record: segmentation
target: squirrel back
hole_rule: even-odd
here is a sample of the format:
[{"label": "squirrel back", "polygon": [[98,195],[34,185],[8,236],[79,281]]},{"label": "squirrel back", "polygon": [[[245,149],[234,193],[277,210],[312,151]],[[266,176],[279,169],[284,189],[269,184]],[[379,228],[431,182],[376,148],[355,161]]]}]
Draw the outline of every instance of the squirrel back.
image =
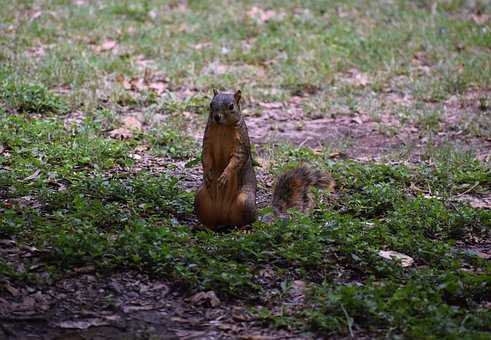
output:
[{"label": "squirrel back", "polygon": [[331,191],[334,189],[335,183],[331,176],[326,173],[303,166],[296,168],[288,171],[281,175],[276,182],[273,193],[272,205],[273,211],[276,216],[282,216],[286,214],[288,209],[292,208],[296,208],[303,212],[305,212],[311,209],[313,204],[313,200],[309,192],[310,187],[327,188]]}]

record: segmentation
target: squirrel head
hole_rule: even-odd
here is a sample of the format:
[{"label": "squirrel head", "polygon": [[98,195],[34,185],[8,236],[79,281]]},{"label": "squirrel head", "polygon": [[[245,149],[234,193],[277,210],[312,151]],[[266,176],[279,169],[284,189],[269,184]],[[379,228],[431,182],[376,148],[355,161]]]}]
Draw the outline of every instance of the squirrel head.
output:
[{"label": "squirrel head", "polygon": [[238,90],[234,93],[218,92],[215,88],[213,91],[214,96],[210,104],[210,118],[213,123],[218,124],[229,125],[233,125],[239,122],[241,118],[240,108],[241,92],[242,91]]}]

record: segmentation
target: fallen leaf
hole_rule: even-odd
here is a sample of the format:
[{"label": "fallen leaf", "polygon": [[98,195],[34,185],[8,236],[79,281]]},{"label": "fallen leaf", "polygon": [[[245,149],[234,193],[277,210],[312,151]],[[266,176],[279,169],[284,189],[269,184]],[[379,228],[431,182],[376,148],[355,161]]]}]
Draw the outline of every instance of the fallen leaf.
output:
[{"label": "fallen leaf", "polygon": [[355,117],[351,119],[351,122],[353,122],[359,125],[362,125],[363,123],[362,119],[358,117]]},{"label": "fallen leaf", "polygon": [[271,268],[260,269],[259,274],[260,276],[266,278],[273,278],[275,273]]},{"label": "fallen leaf", "polygon": [[5,283],[4,286],[7,291],[13,296],[15,297],[19,295],[19,290],[12,286],[8,283]]},{"label": "fallen leaf", "polygon": [[348,82],[356,86],[364,87],[365,86],[370,83],[369,79],[367,75],[354,68],[351,69],[347,71],[350,77],[348,80]]},{"label": "fallen leaf", "polygon": [[118,82],[120,84],[127,90],[131,89],[131,85],[129,81],[125,79],[124,75],[120,74],[117,74],[115,78],[116,82]]},{"label": "fallen leaf", "polygon": [[41,16],[43,12],[41,11],[37,11],[33,13],[30,17],[31,20],[34,20]]},{"label": "fallen leaf", "polygon": [[280,14],[272,10],[265,10],[259,7],[255,6],[253,6],[247,13],[247,15],[251,18],[255,20],[259,23],[265,23],[270,20],[274,18],[274,19],[281,20],[284,16],[284,14]]},{"label": "fallen leaf", "polygon": [[260,106],[267,109],[279,109],[283,107],[283,104],[280,102],[268,102],[270,103],[263,102],[259,102],[259,106]]},{"label": "fallen leaf", "polygon": [[379,250],[378,255],[386,259],[393,260],[399,260],[401,264],[402,267],[408,267],[413,265],[414,261],[410,256],[394,251],[380,251]]},{"label": "fallen leaf", "polygon": [[144,85],[144,81],[142,78],[134,77],[129,81],[130,87],[130,89],[136,91],[140,91],[144,90],[145,86]]},{"label": "fallen leaf", "polygon": [[210,291],[206,292],[200,292],[194,295],[190,298],[190,301],[194,304],[199,305],[208,304],[214,307],[218,306],[221,302],[220,301],[217,297],[214,291]]},{"label": "fallen leaf", "polygon": [[133,134],[129,129],[122,127],[113,130],[109,132],[109,136],[112,138],[117,139],[129,139],[133,137]]},{"label": "fallen leaf", "polygon": [[167,86],[164,82],[160,81],[156,81],[158,82],[152,82],[149,84],[149,88],[153,90],[159,94],[161,94],[167,87]]},{"label": "fallen leaf", "polygon": [[475,14],[471,16],[472,20],[479,25],[483,25],[483,24],[487,23],[488,20],[489,22],[490,16],[486,14]]},{"label": "fallen leaf", "polygon": [[125,116],[121,121],[124,127],[128,129],[135,130],[141,130],[142,128],[142,124],[139,119],[133,116]]},{"label": "fallen leaf", "polygon": [[249,321],[254,318],[245,310],[245,309],[237,307],[234,307],[232,314],[232,318],[235,320],[240,321]]},{"label": "fallen leaf", "polygon": [[138,306],[134,305],[130,305],[128,306],[124,306],[122,309],[124,313],[130,313],[136,311],[142,311],[153,310],[157,308],[156,306],[150,305]]},{"label": "fallen leaf", "polygon": [[216,61],[209,63],[204,69],[204,73],[209,74],[214,74],[218,75],[225,74],[228,72],[229,68],[229,66],[224,64],[219,63],[218,61]]},{"label": "fallen leaf", "polygon": [[328,158],[333,159],[346,156],[346,153],[338,151],[337,152],[333,152],[328,155]]},{"label": "fallen leaf", "polygon": [[81,329],[83,330],[92,327],[104,326],[109,325],[111,321],[116,321],[120,318],[117,315],[103,318],[93,318],[82,320],[63,321],[55,324],[59,327],[67,329]]},{"label": "fallen leaf", "polygon": [[206,43],[199,43],[193,46],[194,48],[194,49],[198,50],[202,50],[202,49],[211,47],[213,45],[209,42],[204,42]]},{"label": "fallen leaf", "polygon": [[99,47],[99,51],[103,52],[106,51],[111,50],[117,47],[117,43],[116,41],[111,39],[106,39]]}]

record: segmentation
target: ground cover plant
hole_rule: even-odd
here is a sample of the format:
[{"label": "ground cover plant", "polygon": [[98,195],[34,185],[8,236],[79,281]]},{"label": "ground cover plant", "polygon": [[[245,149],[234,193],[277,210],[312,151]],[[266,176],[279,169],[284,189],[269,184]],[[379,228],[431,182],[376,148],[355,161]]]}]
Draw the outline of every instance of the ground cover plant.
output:
[{"label": "ground cover plant", "polygon": [[[491,8],[486,2],[448,1],[435,2],[283,1],[36,1],[0,2],[0,239],[0,336],[12,338],[69,336],[119,338],[127,333],[136,338],[198,337],[251,338],[329,337],[382,338],[490,338],[491,329],[491,242],[490,98],[491,90]],[[201,181],[200,146],[212,88],[242,90],[258,181],[259,220],[247,228],[216,233],[201,229],[193,212],[194,193]],[[313,191],[317,207],[307,216],[294,211],[289,221],[272,219],[269,203],[274,179],[284,170],[305,163],[331,173],[337,184],[334,192]]]}]

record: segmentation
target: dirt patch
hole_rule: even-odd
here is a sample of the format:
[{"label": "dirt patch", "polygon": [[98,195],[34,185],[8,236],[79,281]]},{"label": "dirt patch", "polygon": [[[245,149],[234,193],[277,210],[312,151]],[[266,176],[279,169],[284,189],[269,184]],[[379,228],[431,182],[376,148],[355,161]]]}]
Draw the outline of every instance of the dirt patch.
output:
[{"label": "dirt patch", "polygon": [[[205,339],[228,338],[264,338],[278,339],[299,337],[298,334],[264,328],[247,310],[246,306],[230,302],[223,302],[216,298],[210,303],[205,299],[199,299],[194,296],[186,296],[181,293],[178,284],[171,284],[164,279],[155,279],[136,272],[116,273],[108,276],[95,273],[91,267],[75,268],[66,278],[52,285],[40,286],[16,286],[9,284],[10,290],[0,294],[0,338],[17,339],[146,339],[193,338]],[[214,294],[204,291],[200,296],[213,296]]]},{"label": "dirt patch", "polygon": [[[453,144],[464,150],[472,149],[479,155],[489,154],[491,150],[491,140],[463,134],[461,130],[449,129],[445,121],[442,125],[442,129],[438,132],[429,134],[421,130],[416,123],[407,123],[403,124],[392,114],[386,112],[375,118],[364,112],[352,112],[345,115],[330,117],[321,116],[310,118],[304,113],[302,106],[303,99],[299,97],[292,97],[290,101],[285,103],[260,103],[251,109],[257,113],[246,118],[252,142],[256,144],[261,144],[275,142],[287,142],[300,146],[306,146],[317,149],[327,146],[344,152],[348,157],[364,160],[376,159],[386,155],[403,150],[410,153],[416,159],[430,143],[435,146],[445,143]],[[397,105],[408,100],[390,93],[385,100],[392,101]],[[445,107],[450,106],[445,103]]]}]

